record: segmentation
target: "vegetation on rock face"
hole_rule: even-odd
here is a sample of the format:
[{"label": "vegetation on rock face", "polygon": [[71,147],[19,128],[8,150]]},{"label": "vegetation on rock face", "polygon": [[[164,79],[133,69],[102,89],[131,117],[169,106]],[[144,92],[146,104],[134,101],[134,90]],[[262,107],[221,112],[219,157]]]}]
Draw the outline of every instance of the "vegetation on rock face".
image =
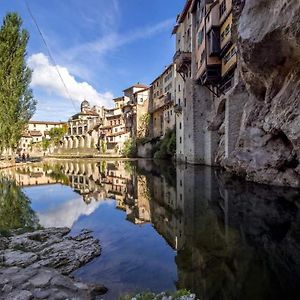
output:
[{"label": "vegetation on rock face", "polygon": [[153,149],[154,157],[156,159],[169,159],[173,158],[176,152],[176,135],[175,130],[170,130],[166,132],[166,133],[162,140],[161,140],[155,145]]},{"label": "vegetation on rock face", "polygon": [[36,229],[40,227],[38,221],[38,219],[35,213],[30,206],[30,201],[27,197],[22,191],[16,184],[15,182],[6,178],[0,177],[0,226],[1,230],[8,230],[22,228],[32,229]]},{"label": "vegetation on rock face", "polygon": [[132,158],[137,156],[137,144],[135,139],[130,138],[124,142],[124,146],[122,150],[122,153],[125,157]]},{"label": "vegetation on rock face", "polygon": [[149,136],[149,128],[151,117],[152,116],[148,113],[144,113],[139,119],[139,127],[137,130],[137,138],[140,143],[143,143],[147,141]]},{"label": "vegetation on rock face", "polygon": [[16,150],[19,141],[23,130],[35,111],[36,103],[33,97],[32,91],[29,86],[31,79],[31,71],[26,64],[26,48],[29,37],[28,32],[22,28],[22,19],[15,13],[8,13],[4,19],[3,24],[0,30],[0,153],[5,149]]}]

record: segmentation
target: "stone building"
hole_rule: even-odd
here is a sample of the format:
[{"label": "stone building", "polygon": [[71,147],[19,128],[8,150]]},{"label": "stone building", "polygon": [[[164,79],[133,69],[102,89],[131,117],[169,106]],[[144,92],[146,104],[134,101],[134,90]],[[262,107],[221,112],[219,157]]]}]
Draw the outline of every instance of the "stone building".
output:
[{"label": "stone building", "polygon": [[34,145],[36,145],[43,141],[43,139],[50,139],[49,133],[51,129],[56,128],[61,128],[67,124],[64,122],[41,121],[29,121],[27,127],[23,133],[19,142],[18,152],[22,155],[24,153],[25,155],[29,154],[30,155],[37,154]]},{"label": "stone building", "polygon": [[183,89],[183,104],[177,99],[175,110],[178,116],[177,129],[177,159],[188,163],[213,165],[218,164],[218,156],[223,156],[224,152],[228,154],[233,148],[237,138],[237,134],[232,127],[236,121],[231,118],[238,119],[242,116],[240,107],[236,105],[236,111],[230,109],[228,97],[237,80],[235,71],[237,62],[236,49],[231,33],[232,25],[232,0],[213,1],[195,0],[187,0],[182,12],[177,19],[177,23],[173,31],[176,36],[176,52],[174,59],[177,71],[184,80]]},{"label": "stone building", "polygon": [[122,108],[124,105],[125,101],[124,97],[120,97],[113,100],[115,103],[115,107],[111,109],[105,109],[105,115],[103,124],[100,128],[100,143],[101,145],[100,150],[102,153],[113,154],[121,154],[122,149],[125,141],[130,138],[130,130],[127,130],[122,110]]},{"label": "stone building", "polygon": [[138,130],[140,134],[146,134],[141,132],[143,125],[142,127],[143,116],[148,112],[149,98],[149,87],[146,85],[138,83],[128,88],[123,91],[123,96],[114,99],[115,107],[111,109],[105,109],[103,126],[100,126],[100,144],[104,146],[99,149],[108,154],[114,154],[112,153],[122,154],[124,143],[129,139],[138,137]]},{"label": "stone building", "polygon": [[63,140],[63,149],[96,149],[99,145],[99,126],[103,123],[104,113],[104,108],[95,106],[91,108],[89,102],[85,99],[81,104],[81,111],[70,118],[68,122],[68,131]]},{"label": "stone building", "polygon": [[163,73],[158,76],[151,84],[150,93],[150,104],[149,108],[151,115],[152,124],[151,129],[151,136],[154,138],[159,138],[163,137],[168,130],[172,130],[175,126],[175,115],[174,111],[175,91],[175,86],[176,72],[174,64],[172,64],[165,68]]},{"label": "stone building", "polygon": [[176,20],[177,24],[175,25],[172,33],[175,35],[176,45],[176,52],[173,58],[174,63],[176,67],[177,76],[176,77],[176,96],[174,110],[176,114],[176,154],[177,160],[182,161],[186,160],[187,153],[186,146],[186,130],[185,126],[187,115],[186,109],[188,94],[188,83],[191,79],[191,64],[192,40],[191,36],[192,32],[192,21],[190,13],[191,1],[187,1],[183,10],[178,16]]}]

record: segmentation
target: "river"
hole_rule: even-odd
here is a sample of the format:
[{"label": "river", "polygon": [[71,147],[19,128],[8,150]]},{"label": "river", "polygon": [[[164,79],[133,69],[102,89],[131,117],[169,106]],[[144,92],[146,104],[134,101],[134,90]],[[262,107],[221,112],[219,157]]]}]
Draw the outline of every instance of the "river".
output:
[{"label": "river", "polygon": [[[75,278],[92,283],[102,283],[110,289],[103,299],[118,299],[119,295],[144,291],[171,291],[184,288],[192,291],[202,300],[265,299],[296,299],[299,294],[300,268],[300,190],[273,187],[249,183],[237,178],[232,178],[222,171],[207,167],[180,165],[176,167],[170,163],[145,160],[130,161],[60,160],[2,170],[2,177],[14,179],[16,183],[14,190],[7,194],[7,182],[2,179],[1,184],[0,203],[2,207],[0,211],[0,230],[26,226],[61,227],[66,226],[72,228],[71,234],[76,234],[84,228],[91,229],[100,242],[102,249],[102,255],[73,273]],[[6,206],[3,210],[5,199],[16,197],[21,191],[24,195],[29,207],[22,203],[22,209],[16,209],[14,205]]]}]

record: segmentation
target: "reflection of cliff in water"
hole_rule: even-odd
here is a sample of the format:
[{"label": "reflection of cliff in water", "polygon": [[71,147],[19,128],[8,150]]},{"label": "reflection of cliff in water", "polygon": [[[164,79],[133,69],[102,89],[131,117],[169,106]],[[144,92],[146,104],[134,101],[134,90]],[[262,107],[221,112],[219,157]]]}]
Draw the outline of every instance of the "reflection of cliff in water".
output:
[{"label": "reflection of cliff in water", "polygon": [[[43,184],[50,179],[49,184],[59,182],[70,185],[72,189],[82,196],[86,204],[90,206],[91,202],[108,199],[116,199],[116,208],[125,211],[128,221],[137,224],[152,223],[157,232],[162,235],[171,247],[177,251],[176,262],[178,270],[177,288],[187,288],[196,293],[200,299],[293,299],[292,295],[298,288],[297,284],[300,280],[300,247],[299,243],[300,231],[299,217],[300,191],[259,185],[242,182],[236,179],[228,178],[220,172],[206,167],[180,166],[176,168],[169,163],[155,163],[145,160],[135,162],[115,161],[90,162],[84,161],[80,162],[62,161],[48,165],[40,179]],[[23,183],[38,180],[32,169],[29,179],[23,178]]]},{"label": "reflection of cliff in water", "polygon": [[200,299],[293,299],[292,295],[296,293],[298,283],[300,279],[299,216],[299,191],[283,189],[245,183],[233,179],[228,180],[221,174],[214,174],[213,169],[201,167],[179,167],[177,171],[177,182],[184,181],[184,187],[181,191],[184,198],[184,227],[185,239],[181,248],[178,252],[176,260],[178,268],[178,287],[190,289],[197,293]]}]

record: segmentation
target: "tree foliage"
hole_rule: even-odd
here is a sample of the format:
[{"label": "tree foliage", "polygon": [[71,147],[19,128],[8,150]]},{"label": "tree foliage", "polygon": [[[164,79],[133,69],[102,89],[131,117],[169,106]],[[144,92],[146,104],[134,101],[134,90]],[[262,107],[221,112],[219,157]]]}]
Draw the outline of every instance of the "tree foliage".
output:
[{"label": "tree foliage", "polygon": [[55,146],[59,146],[60,143],[63,137],[67,132],[67,126],[64,126],[59,128],[57,127],[52,128],[49,132],[49,137],[50,135],[51,140]]},{"label": "tree foliage", "polygon": [[33,97],[32,91],[29,86],[32,72],[26,65],[26,48],[29,37],[28,32],[22,28],[22,19],[15,13],[8,13],[4,19],[3,23],[0,29],[0,153],[5,149],[16,149],[18,143],[20,139],[22,132],[29,120],[35,112],[36,102]]}]

